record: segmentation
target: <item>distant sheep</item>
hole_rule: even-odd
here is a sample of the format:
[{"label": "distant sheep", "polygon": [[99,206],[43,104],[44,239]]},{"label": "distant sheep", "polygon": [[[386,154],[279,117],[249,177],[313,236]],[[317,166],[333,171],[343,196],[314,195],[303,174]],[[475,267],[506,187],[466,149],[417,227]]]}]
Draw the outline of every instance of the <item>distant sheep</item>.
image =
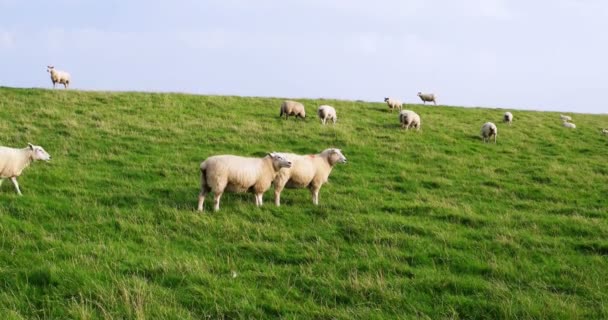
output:
[{"label": "distant sheep", "polygon": [[563,122],[563,126],[567,128],[575,129],[576,127],[576,125],[575,124],[564,120]]},{"label": "distant sheep", "polygon": [[63,84],[65,89],[67,89],[70,83],[71,78],[70,74],[64,71],[57,70],[52,66],[47,66],[47,72],[49,72],[53,85],[54,89],[57,83],[62,84]]},{"label": "distant sheep", "polygon": [[204,200],[207,193],[211,190],[214,194],[214,210],[218,211],[221,197],[224,191],[237,192],[245,192],[249,191],[255,193],[255,201],[257,206],[261,206],[263,202],[263,193],[268,190],[273,180],[280,169],[291,167],[292,163],[279,154],[275,153],[270,153],[263,158],[252,158],[229,155],[224,155],[212,156],[203,161],[200,166],[201,174],[201,189],[198,200],[198,211],[203,211]]},{"label": "distant sheep", "polygon": [[482,140],[485,142],[489,142],[492,137],[494,137],[494,143],[496,143],[497,135],[497,128],[495,124],[491,122],[486,122],[481,128],[481,132]]},{"label": "distant sheep", "polygon": [[318,205],[319,190],[323,184],[327,182],[334,165],[337,163],[346,163],[347,159],[339,149],[329,148],[318,154],[308,155],[300,155],[288,153],[282,153],[286,158],[292,162],[292,167],[280,170],[274,181],[275,195],[275,202],[276,206],[280,206],[280,196],[282,191],[285,187],[290,188],[307,188],[310,190],[313,204]]},{"label": "distant sheep", "polygon": [[505,113],[503,117],[503,121],[508,123],[510,126],[513,120],[513,116],[511,112],[505,112]]},{"label": "distant sheep", "polygon": [[402,110],[402,102],[399,100],[387,97],[385,97],[384,100],[384,102],[386,102],[391,111],[391,112],[395,109]]},{"label": "distant sheep", "polygon": [[305,120],[306,115],[304,106],[302,103],[294,101],[288,100],[282,102],[280,110],[280,116],[281,118],[284,114],[286,119],[290,116],[294,115],[292,116],[300,117]]},{"label": "distant sheep", "polygon": [[332,120],[333,124],[335,124],[337,120],[337,116],[336,111],[332,106],[326,105],[322,105],[318,108],[317,112],[322,124],[325,125],[327,121],[328,120]]},{"label": "distant sheep", "polygon": [[563,115],[560,115],[560,119],[563,121],[572,121],[572,118],[569,116],[565,115],[561,114]]},{"label": "distant sheep", "polygon": [[608,135],[608,129],[602,129],[602,134],[607,135]]},{"label": "distant sheep", "polygon": [[5,178],[10,178],[17,192],[21,196],[22,196],[17,179],[21,174],[23,170],[31,164],[31,162],[38,160],[49,161],[51,157],[42,147],[29,144],[27,148],[19,149],[0,146],[0,186]]},{"label": "distant sheep", "polygon": [[436,106],[436,99],[434,94],[430,93],[422,94],[424,93],[418,92],[417,95],[423,102],[424,105],[427,102],[433,102]]},{"label": "distant sheep", "polygon": [[407,130],[410,128],[416,128],[416,130],[420,130],[421,126],[421,120],[419,115],[413,111],[409,110],[402,110],[399,115],[399,120],[401,124],[401,127]]}]

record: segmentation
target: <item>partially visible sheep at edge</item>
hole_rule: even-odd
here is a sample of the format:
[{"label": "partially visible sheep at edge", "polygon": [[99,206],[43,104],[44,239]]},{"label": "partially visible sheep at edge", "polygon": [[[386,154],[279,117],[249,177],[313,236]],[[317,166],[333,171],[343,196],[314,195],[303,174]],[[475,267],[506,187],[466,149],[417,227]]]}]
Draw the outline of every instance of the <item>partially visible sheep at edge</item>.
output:
[{"label": "partially visible sheep at edge", "polygon": [[436,99],[434,94],[430,93],[422,94],[424,93],[418,92],[417,95],[423,102],[424,105],[427,102],[433,102],[435,106],[436,104]]},{"label": "partially visible sheep at edge", "polygon": [[70,83],[71,79],[71,78],[70,74],[64,71],[57,70],[52,66],[47,66],[47,72],[49,72],[53,84],[53,88],[57,87],[56,86],[56,83],[63,84],[65,89],[67,89]]},{"label": "partially visible sheep at edge", "polygon": [[602,134],[607,135],[608,135],[608,129],[602,129]]},{"label": "partially visible sheep at edge", "polygon": [[284,114],[286,119],[290,116],[294,115],[292,116],[300,117],[305,120],[306,115],[304,106],[302,103],[294,101],[288,100],[282,102],[280,110],[280,116],[281,118]]},{"label": "partially visible sheep at edge", "polygon": [[318,108],[317,112],[322,124],[325,125],[327,121],[328,120],[332,120],[333,124],[335,124],[337,120],[337,116],[336,111],[332,106],[326,105],[322,105]]},{"label": "partially visible sheep at edge", "polygon": [[503,117],[503,121],[508,123],[510,126],[513,121],[513,114],[510,112],[505,112],[504,116]]},{"label": "partially visible sheep at edge", "polygon": [[409,110],[402,110],[399,115],[399,120],[401,124],[401,128],[408,130],[410,128],[416,128],[416,130],[420,130],[421,126],[421,120],[419,115],[413,111]]},{"label": "partially visible sheep at edge", "polygon": [[573,123],[569,122],[565,120],[564,120],[562,125],[567,128],[575,129],[576,127],[577,126]]},{"label": "partially visible sheep at edge", "polygon": [[569,116],[565,115],[561,114],[563,115],[560,115],[560,119],[563,121],[572,121],[572,118]]},{"label": "partially visible sheep at edge", "polygon": [[485,142],[489,142],[492,137],[494,137],[494,143],[496,143],[497,135],[497,128],[495,124],[491,122],[485,122],[481,128],[481,132],[482,140]]},{"label": "partially visible sheep at edge", "polygon": [[38,160],[49,161],[51,157],[42,147],[30,144],[29,143],[27,148],[20,149],[0,146],[0,186],[5,178],[10,178],[17,192],[20,196],[22,195],[17,179],[21,174],[23,170],[31,164],[31,162]]},{"label": "partially visible sheep at edge", "polygon": [[260,207],[263,203],[263,195],[270,187],[279,170],[283,168],[290,168],[292,163],[279,154],[275,153],[270,153],[262,158],[258,158],[244,157],[232,155],[222,155],[212,156],[203,161],[200,166],[201,176],[201,189],[198,199],[198,211],[203,211],[203,207],[206,194],[211,191],[214,193],[214,210],[218,211],[221,197],[224,191],[235,192],[239,193],[249,191],[255,193],[255,204]]},{"label": "partially visible sheep at edge", "polygon": [[300,155],[288,153],[280,153],[292,162],[292,167],[280,170],[274,181],[275,195],[275,205],[280,207],[280,196],[282,191],[285,187],[290,188],[307,188],[310,190],[313,204],[318,206],[319,198],[319,191],[323,184],[327,182],[330,174],[335,164],[340,163],[346,163],[347,159],[342,153],[340,149],[333,148],[329,148],[318,154],[304,155]]},{"label": "partially visible sheep at edge", "polygon": [[402,110],[402,102],[399,100],[388,97],[384,97],[384,102],[386,102],[391,111],[391,112],[395,109]]}]

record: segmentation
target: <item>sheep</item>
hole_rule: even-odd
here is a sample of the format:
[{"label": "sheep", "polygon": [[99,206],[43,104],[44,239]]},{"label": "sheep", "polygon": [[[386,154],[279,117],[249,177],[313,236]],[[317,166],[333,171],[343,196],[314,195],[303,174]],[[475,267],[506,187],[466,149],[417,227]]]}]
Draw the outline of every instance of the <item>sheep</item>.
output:
[{"label": "sheep", "polygon": [[332,106],[326,105],[322,105],[318,108],[317,112],[322,124],[325,125],[327,120],[332,120],[334,125],[335,124],[337,120],[337,116],[336,111]]},{"label": "sheep", "polygon": [[428,93],[424,94],[420,92],[418,92],[417,95],[423,102],[423,104],[426,104],[426,102],[433,102],[436,106],[436,102],[435,95],[431,93]]},{"label": "sheep", "polygon": [[0,146],[0,186],[6,178],[10,178],[19,196],[23,196],[22,195],[17,179],[21,174],[23,170],[31,164],[31,162],[38,160],[49,161],[51,157],[41,146],[37,146],[30,143],[29,142],[27,147],[22,149],[13,148]]},{"label": "sheep", "polygon": [[567,128],[575,129],[576,127],[577,126],[573,123],[569,122],[565,120],[563,122],[563,126]]},{"label": "sheep", "polygon": [[402,102],[399,100],[388,97],[385,97],[384,100],[387,104],[390,109],[391,113],[394,109],[402,110]]},{"label": "sheep", "polygon": [[563,115],[560,115],[560,119],[563,121],[572,121],[572,118],[569,116],[565,115],[561,114]]},{"label": "sheep", "polygon": [[510,126],[513,120],[513,116],[511,112],[505,112],[504,116],[503,117],[503,121],[508,123],[509,127]]},{"label": "sheep", "polygon": [[198,211],[203,211],[204,200],[206,195],[209,191],[213,191],[214,195],[214,211],[218,211],[221,197],[224,191],[237,192],[245,192],[249,191],[254,193],[256,206],[261,206],[263,203],[263,195],[270,187],[272,182],[280,169],[285,168],[290,168],[293,164],[283,156],[274,152],[268,154],[262,158],[254,158],[231,155],[219,155],[209,157],[200,164],[201,176],[201,189],[198,199]]},{"label": "sheep", "polygon": [[305,112],[305,108],[303,104],[299,102],[287,100],[282,102],[280,110],[280,116],[281,118],[284,114],[286,119],[290,116],[293,115],[297,117],[301,117],[303,120],[306,116]]},{"label": "sheep", "polygon": [[310,190],[313,204],[318,205],[319,190],[324,183],[326,183],[335,163],[346,163],[347,159],[342,153],[340,149],[333,148],[329,148],[318,154],[306,155],[300,155],[288,153],[281,154],[293,163],[292,167],[280,170],[274,181],[275,195],[275,205],[280,207],[280,196],[282,191],[285,187],[290,188],[307,188]]},{"label": "sheep", "polygon": [[402,110],[399,115],[399,120],[401,124],[401,128],[403,128],[407,130],[410,128],[416,128],[416,130],[420,130],[421,124],[421,120],[419,115],[413,111],[409,110]]},{"label": "sheep", "polygon": [[65,89],[67,89],[70,83],[71,78],[70,74],[64,71],[57,70],[52,66],[47,66],[47,72],[49,72],[53,83],[53,88],[55,88],[56,84],[56,83],[63,84]]},{"label": "sheep", "polygon": [[608,129],[602,129],[602,134],[607,135],[608,135]]},{"label": "sheep", "polygon": [[489,142],[492,136],[494,137],[494,143],[496,143],[497,133],[497,128],[495,124],[491,122],[486,122],[481,128],[481,132],[482,140],[485,142]]}]

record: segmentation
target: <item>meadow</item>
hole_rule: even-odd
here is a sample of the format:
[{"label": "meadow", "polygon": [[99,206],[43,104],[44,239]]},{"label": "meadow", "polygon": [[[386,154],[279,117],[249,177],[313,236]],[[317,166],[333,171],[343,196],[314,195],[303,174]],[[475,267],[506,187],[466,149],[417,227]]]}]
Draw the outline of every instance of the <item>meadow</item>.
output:
[{"label": "meadow", "polygon": [[[601,135],[600,128],[608,126],[608,115],[572,114],[577,130],[562,128],[558,113],[511,110],[516,118],[510,127],[501,123],[504,109],[406,105],[422,117],[421,132],[400,130],[397,112],[390,112],[384,103],[299,98],[307,107],[307,120],[279,119],[280,98],[268,98],[175,94],[0,88],[0,146],[25,147],[28,142],[42,146],[54,157],[50,163],[35,162],[18,178],[24,195],[20,198],[9,181],[0,187],[0,319],[435,319],[608,319],[608,136]],[[320,206],[312,205],[308,189],[284,190],[281,207],[274,207],[272,189],[264,195],[265,206],[255,207],[253,194],[223,194],[220,212],[213,212],[209,195],[203,213],[195,211],[199,186],[199,163],[208,156],[218,154],[261,156],[273,151],[312,154],[329,147],[341,148],[349,163],[337,165],[320,193]],[[317,105],[332,104],[338,112],[338,124],[322,126],[315,115]],[[478,133],[486,120],[498,124],[498,143],[483,144]]]}]

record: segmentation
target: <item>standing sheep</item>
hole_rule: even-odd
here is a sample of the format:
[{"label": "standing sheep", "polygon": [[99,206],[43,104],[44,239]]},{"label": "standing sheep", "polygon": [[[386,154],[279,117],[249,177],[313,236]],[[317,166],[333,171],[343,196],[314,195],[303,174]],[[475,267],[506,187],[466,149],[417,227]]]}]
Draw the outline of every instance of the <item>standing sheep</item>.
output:
[{"label": "standing sheep", "polygon": [[0,146],[0,186],[4,180],[9,177],[14,185],[17,192],[20,196],[22,196],[17,179],[21,174],[23,170],[31,164],[31,162],[38,160],[49,161],[51,157],[42,147],[33,145],[28,143],[28,147],[21,149]]},{"label": "standing sheep", "polygon": [[496,143],[497,133],[497,128],[495,124],[491,122],[486,122],[481,128],[481,132],[482,140],[485,142],[489,142],[493,135],[494,139],[494,143]]},{"label": "standing sheep", "polygon": [[275,195],[275,202],[276,206],[280,206],[280,196],[282,191],[285,187],[290,188],[307,188],[310,190],[313,204],[318,206],[318,201],[319,191],[322,185],[327,182],[329,176],[333,168],[336,163],[346,163],[347,159],[339,149],[329,148],[318,154],[308,155],[301,155],[286,153],[281,154],[293,163],[291,168],[280,170],[274,181]]},{"label": "standing sheep", "polygon": [[388,97],[384,97],[384,102],[386,102],[391,111],[391,112],[395,109],[402,110],[402,102],[399,100]]},{"label": "standing sheep", "polygon": [[420,92],[418,92],[417,95],[423,102],[423,104],[426,104],[426,102],[433,102],[436,106],[436,102],[435,95],[431,93],[428,93],[424,94]]},{"label": "standing sheep", "polygon": [[201,190],[198,199],[198,211],[203,211],[203,205],[206,194],[211,190],[214,194],[214,210],[218,212],[221,196],[225,190],[232,192],[245,192],[249,191],[255,193],[255,204],[260,207],[263,203],[263,193],[267,191],[278,172],[282,168],[290,168],[292,163],[279,154],[275,153],[270,153],[263,158],[253,158],[230,155],[224,155],[212,156],[203,161],[200,166],[201,174]]},{"label": "standing sheep", "polygon": [[503,121],[508,123],[509,127],[510,126],[513,120],[513,116],[511,112],[505,112],[504,116],[503,117]]},{"label": "standing sheep", "polygon": [[57,70],[52,66],[47,66],[47,70],[50,74],[51,79],[53,83],[53,88],[55,88],[56,84],[56,83],[63,84],[65,89],[67,89],[70,83],[70,74],[64,71]]},{"label": "standing sheep", "polygon": [[280,116],[281,118],[284,114],[286,119],[290,116],[293,115],[297,117],[301,117],[303,120],[306,117],[304,105],[302,103],[294,101],[287,100],[282,102],[280,110]]},{"label": "standing sheep", "polygon": [[573,123],[569,122],[565,120],[563,122],[563,126],[567,128],[575,129],[576,127],[577,126]]},{"label": "standing sheep", "polygon": [[419,115],[413,111],[409,110],[402,110],[399,115],[399,120],[401,124],[401,128],[404,129],[408,130],[410,128],[416,128],[416,130],[420,130],[421,124],[421,120]]},{"label": "standing sheep", "polygon": [[337,120],[337,116],[336,111],[332,106],[326,105],[321,105],[318,109],[317,113],[320,119],[322,124],[325,125],[327,120],[332,120],[334,125],[335,124]]},{"label": "standing sheep", "polygon": [[563,121],[572,121],[572,118],[569,116],[565,115],[561,114],[563,115],[560,115],[560,119]]}]

